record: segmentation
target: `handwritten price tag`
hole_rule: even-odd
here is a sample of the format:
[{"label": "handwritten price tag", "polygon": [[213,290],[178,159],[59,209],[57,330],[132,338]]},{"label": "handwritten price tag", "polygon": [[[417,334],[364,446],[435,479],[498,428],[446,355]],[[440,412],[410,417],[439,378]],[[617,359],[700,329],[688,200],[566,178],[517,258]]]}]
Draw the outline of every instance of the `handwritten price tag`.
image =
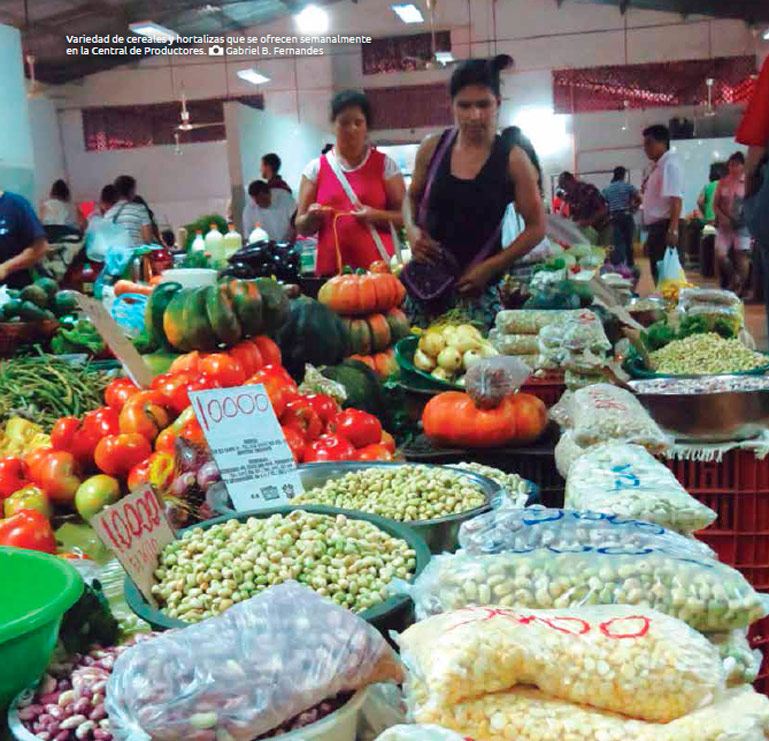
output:
[{"label": "handwritten price tag", "polygon": [[151,587],[156,581],[153,573],[157,568],[159,555],[164,547],[175,540],[175,535],[168,522],[158,498],[150,488],[143,488],[125,497],[93,517],[90,523],[103,543],[112,550],[127,572],[144,596],[152,605],[157,606],[151,592]]},{"label": "handwritten price tag", "polygon": [[244,511],[273,507],[287,502],[303,490],[293,457],[267,395],[262,385],[251,385],[234,388],[190,392],[193,409],[201,426],[234,506],[237,511]]}]

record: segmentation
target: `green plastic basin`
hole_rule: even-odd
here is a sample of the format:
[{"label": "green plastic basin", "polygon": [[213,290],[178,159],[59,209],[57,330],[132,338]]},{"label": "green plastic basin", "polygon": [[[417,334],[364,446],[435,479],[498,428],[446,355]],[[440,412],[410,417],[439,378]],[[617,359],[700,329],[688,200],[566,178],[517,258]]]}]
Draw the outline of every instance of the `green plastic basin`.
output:
[{"label": "green plastic basin", "polygon": [[62,616],[79,598],[83,591],[83,581],[75,569],[66,561],[44,553],[21,549],[0,547],[0,708],[5,707],[15,695],[38,679],[47,666],[56,643]]}]

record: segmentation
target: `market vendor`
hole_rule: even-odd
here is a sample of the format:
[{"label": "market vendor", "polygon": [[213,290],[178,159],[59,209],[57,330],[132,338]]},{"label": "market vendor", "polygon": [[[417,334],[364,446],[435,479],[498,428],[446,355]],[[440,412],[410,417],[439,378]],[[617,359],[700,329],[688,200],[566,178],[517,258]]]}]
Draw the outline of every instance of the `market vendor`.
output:
[{"label": "market vendor", "polygon": [[[417,152],[412,181],[404,207],[404,219],[414,261],[435,267],[435,272],[457,276],[448,290],[430,300],[404,275],[409,291],[407,308],[415,324],[424,324],[452,307],[464,307],[475,317],[489,326],[500,308],[498,284],[502,276],[545,238],[545,215],[537,183],[537,173],[529,157],[520,146],[510,146],[496,133],[500,103],[500,72],[513,61],[504,54],[490,60],[470,60],[457,67],[451,78],[450,89],[455,126],[441,134],[426,137]],[[510,244],[504,245],[501,238],[503,217],[509,203],[513,203],[525,226]],[[419,271],[411,269],[416,279]]]},{"label": "market vendor", "polygon": [[402,227],[401,208],[405,192],[405,181],[396,163],[388,156],[374,149],[368,140],[368,129],[371,122],[371,106],[365,94],[354,91],[344,91],[335,96],[331,104],[331,117],[337,142],[332,150],[309,163],[302,175],[295,227],[302,236],[318,233],[317,275],[337,274],[343,266],[367,269],[374,261],[389,260],[394,253],[393,230]]},{"label": "market vendor", "polygon": [[48,245],[44,229],[28,200],[19,195],[8,191],[0,191],[0,284],[4,284],[11,288],[20,288],[32,283],[31,269],[42,261],[48,250]]}]

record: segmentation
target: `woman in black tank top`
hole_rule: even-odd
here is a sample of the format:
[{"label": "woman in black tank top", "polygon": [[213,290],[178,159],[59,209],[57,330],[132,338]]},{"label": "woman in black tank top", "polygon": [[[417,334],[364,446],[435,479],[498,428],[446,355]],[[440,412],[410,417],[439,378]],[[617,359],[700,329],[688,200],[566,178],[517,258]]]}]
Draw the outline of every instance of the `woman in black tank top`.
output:
[{"label": "woman in black tank top", "polygon": [[[451,287],[434,300],[416,299],[418,291],[410,292],[407,308],[414,323],[424,326],[432,319],[450,309],[460,307],[481,323],[490,326],[500,308],[498,285],[502,276],[515,262],[541,242],[545,234],[545,217],[537,183],[537,174],[528,156],[518,147],[512,147],[496,134],[500,97],[500,70],[512,63],[509,57],[502,55],[491,60],[471,60],[458,67],[452,76],[450,88],[455,126],[438,137],[427,137],[417,153],[412,182],[404,206],[404,217],[414,262],[435,266],[435,272],[443,276],[457,276]],[[514,200],[526,227],[510,245],[501,244],[501,226],[506,208]]]}]

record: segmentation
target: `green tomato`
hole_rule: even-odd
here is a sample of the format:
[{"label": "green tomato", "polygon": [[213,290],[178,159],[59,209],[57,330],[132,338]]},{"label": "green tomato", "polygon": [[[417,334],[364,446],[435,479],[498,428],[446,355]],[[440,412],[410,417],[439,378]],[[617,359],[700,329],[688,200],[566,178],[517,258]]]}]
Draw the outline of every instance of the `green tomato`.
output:
[{"label": "green tomato", "polygon": [[75,508],[83,519],[89,520],[109,505],[119,501],[121,494],[120,485],[117,479],[107,475],[99,474],[86,479],[78,488],[75,497]]},{"label": "green tomato", "polygon": [[49,519],[52,514],[52,508],[47,494],[41,489],[33,485],[28,485],[16,491],[12,495],[5,499],[3,504],[5,518],[10,517],[25,509],[36,510]]}]

